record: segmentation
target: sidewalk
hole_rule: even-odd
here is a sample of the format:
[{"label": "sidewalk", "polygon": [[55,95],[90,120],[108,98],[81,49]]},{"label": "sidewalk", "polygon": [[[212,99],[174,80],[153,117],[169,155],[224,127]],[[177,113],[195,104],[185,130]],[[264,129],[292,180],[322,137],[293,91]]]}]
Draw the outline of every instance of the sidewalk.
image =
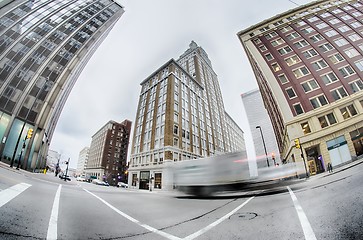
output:
[{"label": "sidewalk", "polygon": [[332,174],[336,174],[336,173],[344,171],[355,166],[363,163],[363,158],[361,158],[350,162],[346,164],[341,165],[336,167],[333,167],[333,172],[330,172],[326,171],[322,173],[316,175],[310,176],[310,178],[308,179],[322,178]]},{"label": "sidewalk", "polygon": [[[12,169],[9,164],[4,162],[0,161],[0,168],[3,168],[13,172],[25,175],[25,174],[36,175],[47,175],[42,172],[44,171],[39,171],[38,169],[38,172],[29,171],[21,169],[22,168],[16,169],[17,165],[17,163],[13,165]],[[46,173],[49,174],[49,172]]]}]

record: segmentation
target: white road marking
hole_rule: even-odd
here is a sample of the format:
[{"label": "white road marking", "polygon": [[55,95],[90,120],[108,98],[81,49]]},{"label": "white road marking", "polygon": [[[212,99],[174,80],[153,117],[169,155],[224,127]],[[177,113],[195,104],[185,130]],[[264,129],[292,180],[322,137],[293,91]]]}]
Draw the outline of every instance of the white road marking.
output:
[{"label": "white road marking", "polygon": [[230,217],[232,215],[244,206],[250,201],[255,197],[252,197],[248,199],[243,203],[233,210],[224,216],[212,223],[206,227],[184,238],[180,238],[170,234],[164,232],[154,228],[146,224],[144,224],[130,216],[124,213],[107,202],[101,198],[87,190],[83,188],[83,190],[87,192],[98,199],[113,210],[122,216],[142,227],[148,230],[166,238],[172,240],[190,240],[195,238],[203,234],[219,224]]},{"label": "white road marking", "polygon": [[230,217],[231,216],[244,206],[250,201],[254,198],[254,196],[248,199],[240,205],[230,212],[214,222],[202,229],[184,238],[186,240],[191,240],[203,234],[219,224]]},{"label": "white road marking", "polygon": [[57,228],[58,216],[59,206],[60,194],[62,185],[60,183],[55,196],[55,197],[52,210],[48,228],[47,236],[47,240],[56,240],[57,238]]},{"label": "white road marking", "polygon": [[287,188],[293,201],[295,208],[298,214],[299,219],[304,233],[305,237],[306,240],[316,240],[316,237],[310,224],[307,217],[304,212],[295,195],[289,186],[287,186]]},{"label": "white road marking", "polygon": [[22,183],[15,185],[7,189],[0,191],[0,207],[1,207],[7,203],[20,194],[32,185],[25,183]]},{"label": "white road marking", "polygon": [[142,227],[148,230],[166,238],[172,240],[179,240],[182,238],[177,237],[159,230],[152,227],[146,224],[144,224],[128,215],[124,213],[107,202],[101,198],[87,190],[83,188],[83,190],[84,190],[90,194],[98,199],[113,210],[122,216]]}]

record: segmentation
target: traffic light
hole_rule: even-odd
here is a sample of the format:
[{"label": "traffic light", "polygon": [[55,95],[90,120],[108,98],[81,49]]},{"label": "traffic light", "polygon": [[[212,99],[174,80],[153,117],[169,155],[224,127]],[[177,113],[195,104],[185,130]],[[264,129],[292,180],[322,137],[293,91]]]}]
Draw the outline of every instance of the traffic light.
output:
[{"label": "traffic light", "polygon": [[295,140],[295,148],[300,149],[300,144],[299,139],[295,139],[294,142]]},{"label": "traffic light", "polygon": [[28,129],[27,133],[27,137],[25,138],[30,139],[31,138],[33,133],[33,129],[31,128],[29,129]]}]

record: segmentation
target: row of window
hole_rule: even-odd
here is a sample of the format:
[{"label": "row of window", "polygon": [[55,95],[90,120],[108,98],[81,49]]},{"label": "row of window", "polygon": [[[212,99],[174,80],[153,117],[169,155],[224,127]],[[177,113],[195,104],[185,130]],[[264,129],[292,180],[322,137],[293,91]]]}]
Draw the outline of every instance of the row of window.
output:
[{"label": "row of window", "polygon": [[[339,0],[334,2],[322,4],[317,7],[314,7],[295,14],[295,15],[290,16],[285,19],[276,21],[276,22],[272,24],[276,27],[285,23],[285,22],[289,22],[302,17],[313,13],[321,11],[323,9],[328,9],[334,6],[335,5],[339,5],[345,2],[343,1],[339,1]],[[358,8],[362,7],[363,6],[361,3],[357,2],[356,3],[352,3],[351,6],[347,4],[341,8],[345,10],[346,11],[350,11],[354,9],[353,7]],[[316,16],[314,15],[307,20],[310,22],[314,22],[320,19]],[[268,25],[259,29],[260,32],[265,32],[271,29]],[[331,11],[335,14],[338,14],[344,12],[340,9],[337,8]],[[320,14],[320,16],[324,18],[331,16],[331,14],[327,12]],[[360,12],[356,11],[351,14],[356,17],[361,15]],[[345,20],[347,20],[351,19],[350,16],[346,16],[344,15],[341,17]],[[282,28],[281,30],[285,32],[289,30],[289,29]],[[250,37],[254,37],[254,33],[250,33]]]},{"label": "row of window", "polygon": [[[329,113],[319,117],[318,118],[319,123],[321,128],[324,128],[337,123],[338,122],[333,111]],[[357,115],[358,113],[354,105],[350,103],[350,105],[340,108],[339,111],[341,115],[343,120],[346,120],[352,117]],[[312,132],[311,128],[310,127],[309,122],[304,122],[300,124],[304,134],[308,134]],[[363,108],[363,100],[360,101],[360,102]]]}]

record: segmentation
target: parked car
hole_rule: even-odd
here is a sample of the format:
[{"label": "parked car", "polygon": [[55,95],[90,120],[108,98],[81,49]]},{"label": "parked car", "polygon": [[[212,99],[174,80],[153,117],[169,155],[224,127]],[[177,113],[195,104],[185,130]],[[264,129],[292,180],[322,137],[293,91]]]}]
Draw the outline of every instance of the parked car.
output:
[{"label": "parked car", "polygon": [[126,188],[128,188],[128,184],[122,182],[118,182],[117,185],[117,187]]},{"label": "parked car", "polygon": [[84,182],[87,180],[83,177],[80,176],[76,178],[77,181],[81,181]]},{"label": "parked car", "polygon": [[97,179],[93,179],[92,182],[93,183],[97,185],[109,186],[109,184],[108,183]]},{"label": "parked car", "polygon": [[71,180],[70,176],[64,174],[66,173],[62,172],[59,174],[59,178],[64,180],[65,179],[69,181],[71,181]]}]

